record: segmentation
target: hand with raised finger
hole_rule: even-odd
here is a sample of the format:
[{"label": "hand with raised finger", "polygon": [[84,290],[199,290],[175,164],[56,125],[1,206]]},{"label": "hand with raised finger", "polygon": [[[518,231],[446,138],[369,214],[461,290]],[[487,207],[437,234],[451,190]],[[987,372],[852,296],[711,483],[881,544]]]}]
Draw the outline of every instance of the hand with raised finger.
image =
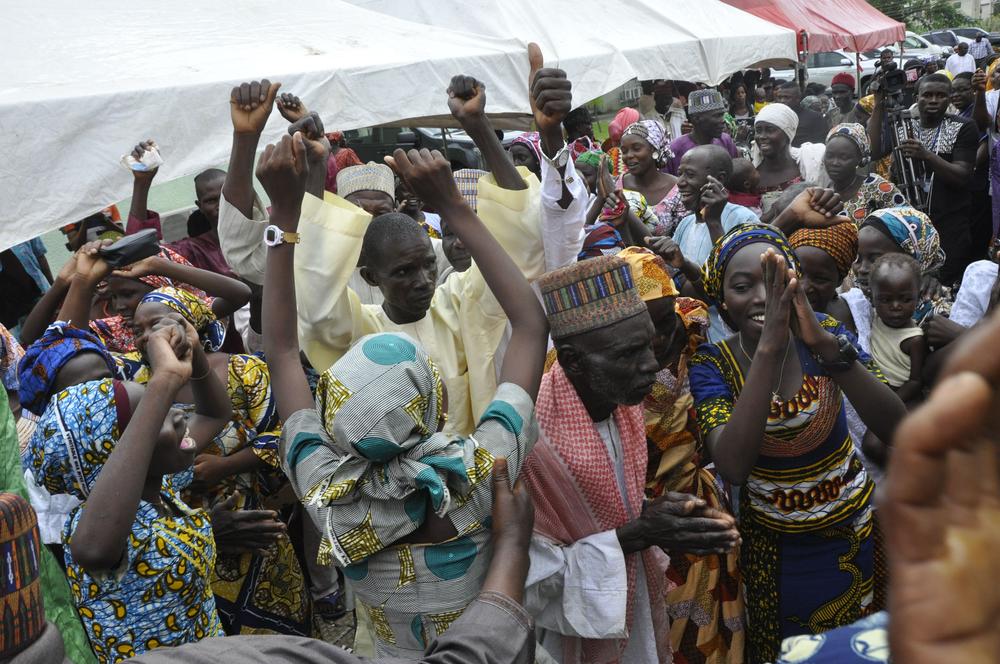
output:
[{"label": "hand with raised finger", "polygon": [[452,209],[465,204],[452,175],[450,163],[437,150],[429,151],[427,149],[411,150],[406,154],[402,149],[396,149],[392,157],[386,157],[385,161],[404,179],[410,190],[430,207],[437,209]]},{"label": "hand with raised finger", "polygon": [[255,174],[272,202],[272,210],[279,209],[283,211],[293,212],[296,219],[304,196],[310,168],[306,154],[305,140],[301,132],[297,132],[294,136],[284,135],[277,143],[267,146],[259,159]]},{"label": "hand with raised finger", "polygon": [[540,47],[534,43],[529,43],[528,48],[530,68],[528,82],[529,100],[536,127],[541,134],[558,128],[561,137],[562,121],[572,108],[571,82],[567,78],[564,70],[553,68],[544,68],[544,60]]},{"label": "hand with raised finger", "polygon": [[1000,360],[995,341],[1000,331],[1000,317],[994,315],[959,339],[929,400],[905,418],[896,430],[881,508],[889,555],[891,587],[889,595],[890,643],[894,661],[918,664],[945,662],[995,662],[1000,654],[1000,593],[982,581],[994,572],[996,551],[1000,548],[1000,464],[998,460],[998,416],[997,387],[1000,382]]},{"label": "hand with raised finger", "polygon": [[309,110],[299,97],[291,93],[286,92],[279,95],[276,100],[276,104],[280,115],[290,123],[294,124],[309,114]]},{"label": "hand with raised finger", "polygon": [[702,186],[700,195],[701,209],[699,213],[703,219],[721,219],[721,217],[729,198],[729,193],[725,186],[716,178],[710,175],[706,184]]},{"label": "hand with raised finger", "polygon": [[290,124],[287,133],[293,137],[297,131],[301,133],[307,149],[306,153],[310,168],[319,168],[325,172],[331,145],[325,135],[325,129],[319,114],[315,112],[309,112]]},{"label": "hand with raised finger", "polygon": [[448,98],[448,107],[453,117],[463,126],[470,122],[482,121],[485,117],[486,95],[486,84],[472,77],[463,75],[457,75],[452,78],[447,90]]},{"label": "hand with raised finger", "polygon": [[274,104],[281,83],[272,83],[266,79],[259,81],[245,82],[238,86],[232,88],[230,100],[231,108],[231,117],[235,134],[260,134],[265,126]]}]

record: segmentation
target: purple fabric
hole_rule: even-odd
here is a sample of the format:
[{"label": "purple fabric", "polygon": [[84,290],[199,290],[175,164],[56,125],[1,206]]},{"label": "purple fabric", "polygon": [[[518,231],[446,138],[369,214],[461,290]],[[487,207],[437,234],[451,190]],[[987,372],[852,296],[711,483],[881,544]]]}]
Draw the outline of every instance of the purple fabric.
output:
[{"label": "purple fabric", "polygon": [[[674,154],[673,158],[668,161],[666,171],[672,175],[676,175],[682,158],[685,153],[697,146],[690,134],[684,134],[673,141],[670,145],[671,150]],[[739,157],[740,153],[734,141],[728,133],[723,133],[720,138],[713,139],[713,144],[723,146],[733,158]]]}]

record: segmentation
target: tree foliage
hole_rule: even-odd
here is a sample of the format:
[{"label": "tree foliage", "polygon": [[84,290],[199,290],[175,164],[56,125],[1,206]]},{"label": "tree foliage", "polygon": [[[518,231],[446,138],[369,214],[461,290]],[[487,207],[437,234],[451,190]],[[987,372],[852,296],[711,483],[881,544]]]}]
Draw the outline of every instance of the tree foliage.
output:
[{"label": "tree foliage", "polygon": [[873,6],[891,18],[906,23],[908,29],[918,32],[928,30],[963,26],[970,24],[970,18],[964,15],[960,10],[956,8],[951,0],[868,0]]}]

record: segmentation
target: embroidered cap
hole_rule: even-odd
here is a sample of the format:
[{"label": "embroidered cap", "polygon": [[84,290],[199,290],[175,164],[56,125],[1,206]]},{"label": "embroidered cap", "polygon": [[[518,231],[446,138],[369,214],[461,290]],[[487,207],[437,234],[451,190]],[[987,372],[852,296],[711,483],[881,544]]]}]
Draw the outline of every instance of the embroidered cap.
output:
[{"label": "embroidered cap", "polygon": [[558,339],[605,327],[645,312],[646,308],[637,291],[629,264],[616,256],[602,256],[573,264],[542,276],[538,282],[549,322],[551,337]]},{"label": "embroidered cap", "polygon": [[339,171],[336,178],[338,195],[346,197],[359,191],[376,191],[383,192],[395,200],[395,176],[388,165],[370,162],[360,166],[352,166]]},{"label": "embroidered cap", "polygon": [[38,639],[45,627],[45,618],[40,577],[40,536],[35,512],[26,500],[13,493],[2,493],[0,497],[0,572],[3,580],[0,586],[0,657],[6,661]]},{"label": "embroidered cap", "polygon": [[719,91],[712,89],[692,91],[688,97],[688,114],[692,115],[720,110],[725,110],[727,107],[724,99]]}]

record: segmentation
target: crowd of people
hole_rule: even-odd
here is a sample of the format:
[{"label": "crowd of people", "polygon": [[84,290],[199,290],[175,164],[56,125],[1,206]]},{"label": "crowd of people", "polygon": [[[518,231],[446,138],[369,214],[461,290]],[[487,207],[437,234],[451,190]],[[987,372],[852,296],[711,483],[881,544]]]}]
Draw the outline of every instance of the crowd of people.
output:
[{"label": "crowd of people", "polygon": [[[987,582],[1000,540],[1000,476],[993,424],[1000,371],[997,262],[1000,70],[985,57],[955,75],[907,62],[907,85],[894,91],[884,75],[858,100],[853,76],[838,74],[829,90],[773,79],[768,69],[740,72],[718,87],[674,81],[645,81],[638,108],[622,107],[599,142],[589,110],[572,99],[572,83],[531,45],[527,90],[534,127],[505,148],[489,120],[485,81],[456,74],[441,101],[482,153],[484,170],[455,170],[438,152],[398,150],[383,163],[362,163],[340,132],[327,132],[321,114],[278,82],[252,81],[231,89],[232,147],[228,168],[198,174],[187,237],[170,243],[148,201],[160,148],[152,138],[131,147],[133,195],[124,221],[114,206],[64,229],[72,256],[53,277],[38,239],[2,253],[2,371],[10,408],[0,409],[0,531],[4,576],[0,658],[15,662],[321,662],[392,661],[579,664],[872,662],[995,662],[1000,654],[1000,607]],[[354,653],[324,642],[315,618],[335,619],[354,613]],[[289,128],[276,144],[259,145],[275,106]]]}]

